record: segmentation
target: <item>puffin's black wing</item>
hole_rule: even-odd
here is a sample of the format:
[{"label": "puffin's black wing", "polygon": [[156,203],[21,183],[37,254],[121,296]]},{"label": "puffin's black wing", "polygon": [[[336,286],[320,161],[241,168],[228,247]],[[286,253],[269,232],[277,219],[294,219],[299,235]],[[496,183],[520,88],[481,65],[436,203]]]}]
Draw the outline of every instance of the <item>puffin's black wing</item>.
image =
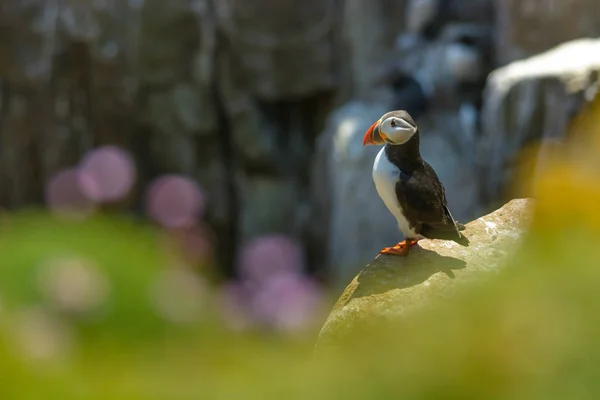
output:
[{"label": "puffin's black wing", "polygon": [[406,217],[422,236],[432,239],[452,240],[467,247],[470,241],[460,233],[460,226],[456,223],[447,206],[447,202],[444,188],[432,167],[424,161],[424,167],[414,171],[411,175],[402,174],[396,184],[396,195]]}]

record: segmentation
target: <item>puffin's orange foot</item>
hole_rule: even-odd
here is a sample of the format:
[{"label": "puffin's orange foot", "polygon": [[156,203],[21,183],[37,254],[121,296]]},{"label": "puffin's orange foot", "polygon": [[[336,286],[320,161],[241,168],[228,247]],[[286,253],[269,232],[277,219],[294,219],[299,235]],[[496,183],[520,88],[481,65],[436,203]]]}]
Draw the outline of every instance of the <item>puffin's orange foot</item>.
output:
[{"label": "puffin's orange foot", "polygon": [[408,254],[410,248],[418,243],[418,240],[405,240],[400,242],[396,245],[392,247],[387,247],[380,251],[380,254],[385,254],[405,256]]}]

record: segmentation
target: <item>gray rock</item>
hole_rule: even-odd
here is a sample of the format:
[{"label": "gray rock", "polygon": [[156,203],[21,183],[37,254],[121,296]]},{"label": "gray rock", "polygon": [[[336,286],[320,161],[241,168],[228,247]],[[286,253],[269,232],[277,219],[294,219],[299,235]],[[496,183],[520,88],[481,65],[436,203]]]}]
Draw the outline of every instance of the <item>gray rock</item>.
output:
[{"label": "gray rock", "polygon": [[600,3],[596,0],[574,0],[566,1],[544,0],[494,0],[497,17],[497,54],[498,60],[501,65],[548,50],[564,42],[585,37],[600,37]]},{"label": "gray rock", "polygon": [[494,16],[495,12],[493,0],[442,0],[446,2],[446,7],[443,11],[447,13],[447,19],[450,21],[482,24],[488,26],[494,23]]},{"label": "gray rock", "polygon": [[250,2],[238,0],[215,1],[216,23],[220,33],[218,50],[215,54],[215,67],[218,92],[227,121],[226,127],[231,149],[230,160],[235,181],[235,196],[237,200],[239,241],[243,243],[259,235],[277,233],[288,234],[305,239],[309,218],[307,173],[315,137],[322,131],[325,117],[331,109],[330,101],[342,78],[341,26],[343,17],[341,1],[335,0],[283,1],[263,0]]},{"label": "gray rock", "polygon": [[[581,39],[566,43],[539,55],[510,64],[493,72],[489,77],[485,93],[485,99],[482,120],[482,134],[477,150],[479,169],[481,173],[483,201],[487,203],[501,198],[515,174],[515,159],[527,145],[539,144],[548,140],[559,140],[564,138],[569,122],[579,111],[585,102],[592,99],[597,92],[600,69],[600,39]],[[524,194],[512,192],[512,196],[519,196]]]},{"label": "gray rock", "polygon": [[[416,79],[424,90],[431,103],[431,111],[453,109],[457,111],[462,102],[476,102],[480,96],[487,75],[492,68],[489,51],[491,32],[490,28],[479,24],[457,23],[451,23],[440,28],[440,36],[435,40],[427,40],[411,34],[403,34],[398,37],[395,48],[395,58],[392,71],[399,71]],[[391,71],[387,74],[394,75]]]},{"label": "gray rock", "polygon": [[460,82],[469,82],[478,81],[485,78],[492,67],[488,48],[492,47],[492,32],[490,27],[480,24],[458,23],[453,23],[444,27],[439,38],[440,42],[447,44],[449,48],[446,52],[446,61],[454,79]]},{"label": "gray rock", "polygon": [[338,86],[339,74],[337,68],[340,61],[337,57],[338,36],[342,3],[336,0],[262,0],[250,2],[243,0],[223,0],[214,3],[216,7],[217,22],[229,45],[227,51],[232,53],[233,66],[244,82],[245,88],[256,97],[266,100],[276,100],[309,95],[321,90],[329,90]]},{"label": "gray rock", "polygon": [[370,321],[399,319],[425,306],[430,302],[452,296],[459,288],[471,283],[492,277],[502,269],[509,255],[506,249],[516,246],[530,222],[533,202],[524,198],[511,201],[498,210],[468,223],[465,232],[471,243],[469,247],[464,247],[452,242],[436,240],[421,240],[418,246],[413,247],[407,257],[384,255],[378,256],[358,274],[346,288],[334,306],[319,335],[317,346],[321,348],[342,343],[343,339],[365,327]]},{"label": "gray rock", "polygon": [[407,6],[406,17],[406,32],[414,34],[420,34],[425,29],[427,25],[431,24],[438,15],[441,8],[441,0],[410,0]]},{"label": "gray rock", "polygon": [[349,50],[348,59],[349,73],[351,77],[351,93],[358,96],[362,96],[372,91],[381,73],[381,66],[393,60],[393,45],[399,33],[406,27],[405,16],[405,8],[409,0],[346,0],[344,6],[343,32],[347,40],[347,46]]},{"label": "gray rock", "polygon": [[436,39],[447,24],[456,23],[473,23],[488,26],[493,23],[493,7],[492,0],[410,0],[407,7],[406,16],[406,32],[411,34],[422,35],[432,39]]}]

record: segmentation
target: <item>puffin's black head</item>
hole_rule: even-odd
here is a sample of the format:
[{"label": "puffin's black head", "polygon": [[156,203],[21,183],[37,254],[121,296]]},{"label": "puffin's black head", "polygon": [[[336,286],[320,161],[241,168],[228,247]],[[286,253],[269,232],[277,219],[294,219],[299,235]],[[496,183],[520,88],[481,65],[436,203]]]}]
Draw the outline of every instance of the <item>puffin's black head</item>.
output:
[{"label": "puffin's black head", "polygon": [[416,124],[410,115],[405,110],[399,110],[386,113],[376,122],[370,127],[365,136],[363,141],[363,145],[378,145],[387,143],[393,145],[401,145],[409,141],[417,132],[417,128]]}]

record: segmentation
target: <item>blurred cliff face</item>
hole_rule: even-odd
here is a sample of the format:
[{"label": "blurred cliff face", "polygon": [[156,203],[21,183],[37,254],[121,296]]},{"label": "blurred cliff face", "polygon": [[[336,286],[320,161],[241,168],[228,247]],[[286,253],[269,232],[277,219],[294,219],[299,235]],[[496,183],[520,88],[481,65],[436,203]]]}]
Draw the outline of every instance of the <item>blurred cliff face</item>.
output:
[{"label": "blurred cliff face", "polygon": [[[301,244],[300,258],[294,259],[312,272],[328,270],[372,256],[369,245],[358,255],[352,240],[361,231],[373,239],[372,247],[398,232],[385,226],[386,212],[375,208],[363,217],[377,223],[364,223],[349,195],[375,196],[368,177],[372,154],[339,145],[350,138],[382,110],[401,107],[415,113],[424,134],[424,152],[441,172],[457,217],[470,220],[501,195],[497,188],[481,194],[479,168],[485,172],[489,153],[512,154],[512,149],[491,143],[489,150],[478,150],[478,137],[503,137],[485,126],[511,126],[484,120],[486,75],[498,64],[525,57],[579,36],[597,34],[595,1],[574,0],[565,14],[551,1],[522,2],[447,0],[353,0],[161,1],[65,2],[8,0],[0,3],[0,207],[14,209],[37,205],[75,204],[82,210],[141,211],[165,227],[184,223],[190,248],[209,241],[225,274],[232,275],[246,246],[261,236],[283,235]],[[515,125],[543,130],[542,121],[522,103]],[[552,36],[530,24],[533,13],[542,21],[552,21]],[[484,166],[478,164],[476,153],[483,153]],[[535,104],[546,104],[543,93]],[[502,106],[490,112],[501,115]],[[492,167],[494,178],[502,174]]]},{"label": "blurred cliff face", "polygon": [[[5,209],[47,203],[51,205],[67,197],[76,202],[77,193],[94,191],[85,184],[87,173],[63,172],[75,166],[85,154],[102,145],[117,146],[128,153],[137,170],[134,182],[127,168],[119,166],[119,160],[95,161],[112,193],[111,207],[122,210],[143,210],[146,185],[162,174],[181,174],[201,185],[205,197],[206,219],[219,238],[217,255],[227,271],[231,272],[237,247],[262,234],[281,233],[302,238],[307,224],[309,183],[307,173],[314,140],[332,107],[332,99],[340,85],[342,3],[336,1],[282,2],[258,1],[250,5],[238,1],[209,2],[209,1],[71,2],[56,5],[52,1],[4,2],[0,11],[1,140],[0,142],[0,203]],[[82,202],[86,201],[85,193],[79,193]]]}]

